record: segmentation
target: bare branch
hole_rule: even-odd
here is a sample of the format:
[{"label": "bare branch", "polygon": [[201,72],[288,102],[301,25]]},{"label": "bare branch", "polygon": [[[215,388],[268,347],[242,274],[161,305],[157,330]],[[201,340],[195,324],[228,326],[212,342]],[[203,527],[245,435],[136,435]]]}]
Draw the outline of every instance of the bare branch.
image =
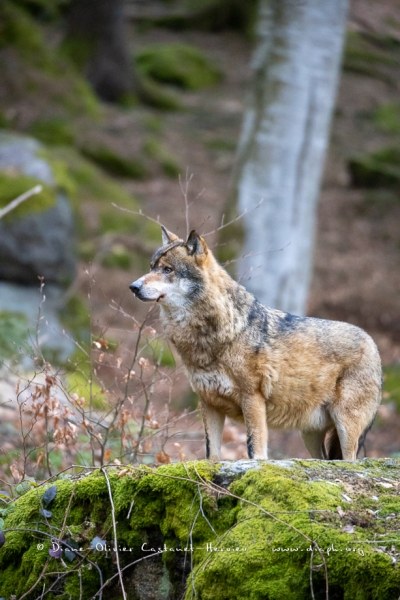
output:
[{"label": "bare branch", "polygon": [[122,207],[115,203],[111,203],[112,206],[117,209],[121,211],[132,215],[139,216],[140,216],[160,226],[160,222],[159,217],[156,219],[151,217],[147,215],[140,209],[137,211],[132,210],[124,207]]},{"label": "bare branch", "polygon": [[123,599],[127,600],[126,592],[124,586],[123,577],[120,564],[118,546],[117,527],[115,513],[115,509],[113,499],[111,486],[109,478],[106,469],[102,466],[101,471],[105,477],[108,491],[111,508],[111,513],[113,529],[113,533],[115,548],[116,563]]},{"label": "bare branch", "polygon": [[0,211],[0,219],[1,219],[10,212],[15,209],[21,204],[27,200],[31,197],[38,194],[42,192],[44,186],[40,185],[36,185],[36,186],[27,191],[13,200],[3,208]]},{"label": "bare branch", "polygon": [[257,204],[250,208],[245,210],[229,221],[225,223],[224,222],[225,215],[223,213],[221,220],[221,225],[215,229],[209,232],[202,234],[205,237],[211,235],[220,231],[240,220],[247,214],[257,209],[264,202],[265,198],[261,198]]}]

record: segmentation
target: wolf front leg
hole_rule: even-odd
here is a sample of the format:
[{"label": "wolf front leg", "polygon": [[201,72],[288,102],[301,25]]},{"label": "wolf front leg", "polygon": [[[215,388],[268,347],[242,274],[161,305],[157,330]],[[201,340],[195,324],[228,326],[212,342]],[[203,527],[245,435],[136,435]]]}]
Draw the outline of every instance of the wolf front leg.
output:
[{"label": "wolf front leg", "polygon": [[265,399],[261,394],[257,394],[243,401],[242,406],[243,416],[246,428],[247,438],[247,446],[249,459],[268,459],[268,434],[266,412],[266,403]]},{"label": "wolf front leg", "polygon": [[205,432],[206,448],[206,458],[217,462],[220,458],[220,455],[222,439],[222,435],[225,417],[225,415],[207,402],[205,399],[201,399],[201,408]]}]

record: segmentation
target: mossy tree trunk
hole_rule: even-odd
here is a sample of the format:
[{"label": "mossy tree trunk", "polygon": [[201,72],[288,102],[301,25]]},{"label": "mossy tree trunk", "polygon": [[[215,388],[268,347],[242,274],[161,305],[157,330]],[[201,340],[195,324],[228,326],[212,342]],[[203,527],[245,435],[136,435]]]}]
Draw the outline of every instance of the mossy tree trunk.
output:
[{"label": "mossy tree trunk", "polygon": [[234,194],[239,211],[245,211],[244,222],[245,237],[244,250],[239,269],[242,278],[263,303],[299,314],[305,313],[312,266],[313,243],[317,201],[339,74],[348,5],[348,0],[338,0],[334,2],[316,2],[312,0],[261,0],[259,9],[258,40],[252,63],[254,74],[239,145]]},{"label": "mossy tree trunk", "polygon": [[107,101],[119,101],[129,94],[136,92],[137,80],[134,68],[134,64],[130,54],[124,14],[124,8],[125,0],[72,0],[68,11],[66,44],[75,60],[83,67],[90,82],[100,97]]}]

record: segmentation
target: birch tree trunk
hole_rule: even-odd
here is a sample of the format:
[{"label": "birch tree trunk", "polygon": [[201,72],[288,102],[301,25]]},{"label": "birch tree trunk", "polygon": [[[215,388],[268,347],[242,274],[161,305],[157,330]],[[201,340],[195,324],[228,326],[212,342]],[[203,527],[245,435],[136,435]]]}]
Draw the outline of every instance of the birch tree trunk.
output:
[{"label": "birch tree trunk", "polygon": [[[253,58],[253,81],[239,145],[234,194],[240,211],[249,211],[244,217],[245,240],[243,257],[239,264],[239,275],[262,303],[298,314],[305,314],[311,275],[317,202],[339,76],[348,5],[348,0],[260,0],[258,28],[258,42]],[[253,209],[261,201],[261,206]]]}]

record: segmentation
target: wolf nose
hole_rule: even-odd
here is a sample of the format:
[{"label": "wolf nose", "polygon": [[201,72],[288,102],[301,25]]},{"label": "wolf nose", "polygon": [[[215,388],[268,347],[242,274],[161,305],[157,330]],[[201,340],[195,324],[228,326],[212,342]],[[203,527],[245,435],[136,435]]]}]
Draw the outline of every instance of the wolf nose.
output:
[{"label": "wolf nose", "polygon": [[142,286],[142,283],[138,280],[133,282],[132,282],[130,286],[129,287],[132,292],[136,295],[137,295],[140,290]]}]

